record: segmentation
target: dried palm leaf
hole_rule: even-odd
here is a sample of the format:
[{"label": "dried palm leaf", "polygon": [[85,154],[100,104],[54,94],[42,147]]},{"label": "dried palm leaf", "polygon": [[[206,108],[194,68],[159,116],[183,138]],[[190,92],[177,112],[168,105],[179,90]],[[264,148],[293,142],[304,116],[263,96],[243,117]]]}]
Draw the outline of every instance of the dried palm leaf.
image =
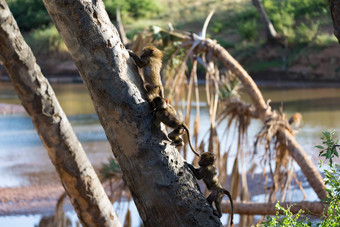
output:
[{"label": "dried palm leaf", "polygon": [[222,157],[220,162],[218,162],[219,176],[218,175],[219,181],[223,187],[224,186],[225,186],[227,182],[227,167],[228,157],[230,150],[228,150],[228,151],[224,153]]},{"label": "dried palm leaf", "polygon": [[124,223],[124,227],[131,227],[132,220],[131,219],[131,214],[130,209],[128,209],[125,217]]},{"label": "dried palm leaf", "polygon": [[230,180],[230,192],[232,196],[233,200],[236,200],[239,194],[240,184],[240,175],[239,170],[238,157],[236,157],[234,161],[233,168]]}]

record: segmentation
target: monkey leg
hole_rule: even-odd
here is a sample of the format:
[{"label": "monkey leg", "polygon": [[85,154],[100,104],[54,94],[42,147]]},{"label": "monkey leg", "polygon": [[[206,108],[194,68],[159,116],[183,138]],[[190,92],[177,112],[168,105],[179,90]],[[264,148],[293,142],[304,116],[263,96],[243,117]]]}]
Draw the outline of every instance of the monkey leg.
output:
[{"label": "monkey leg", "polygon": [[161,127],[161,122],[157,116],[156,115],[156,111],[153,111],[153,126],[154,124],[155,128],[160,129]]},{"label": "monkey leg", "polygon": [[[218,194],[217,190],[213,190],[209,196],[207,197],[207,201],[209,204],[213,209],[213,214],[218,217],[220,218],[221,217],[221,213],[220,213],[221,211],[220,206],[221,204],[216,203],[216,201],[218,198]],[[216,209],[214,209],[213,204],[212,206],[213,202],[215,202]],[[218,206],[219,204],[219,208]]]},{"label": "monkey leg", "polygon": [[183,140],[181,137],[181,136],[183,133],[181,135],[181,130],[182,129],[178,128],[172,131],[172,132],[168,134],[169,139],[171,139],[177,147],[178,146],[182,146],[184,145]]},{"label": "monkey leg", "polygon": [[217,216],[220,218],[222,216],[221,205],[222,196],[217,196],[216,201],[215,199],[215,204],[217,212]]},{"label": "monkey leg", "polygon": [[215,197],[214,192],[211,192],[209,196],[207,198],[208,203],[212,206],[212,204],[215,200]]}]

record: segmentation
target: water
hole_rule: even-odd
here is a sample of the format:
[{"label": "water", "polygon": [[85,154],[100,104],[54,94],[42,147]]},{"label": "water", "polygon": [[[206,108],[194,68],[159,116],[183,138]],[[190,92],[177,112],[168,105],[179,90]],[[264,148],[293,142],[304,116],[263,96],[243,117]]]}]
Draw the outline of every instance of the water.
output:
[{"label": "water", "polygon": [[[0,115],[0,187],[12,187],[27,186],[39,184],[58,183],[59,179],[41,142],[26,112],[7,115]],[[335,129],[337,135],[340,136],[340,122],[338,118],[340,114],[340,88],[297,88],[291,89],[265,88],[261,90],[266,100],[271,98],[271,106],[276,109],[282,106],[288,117],[299,111],[303,117],[303,126],[296,138],[301,146],[308,154],[314,163],[318,164],[319,158],[315,145],[320,144],[321,131]],[[98,119],[87,91],[82,84],[62,84],[53,86],[58,99],[70,122],[78,138],[81,142],[92,164],[97,168],[112,155],[111,149]],[[33,226],[36,222],[38,215],[32,216],[10,216],[15,218],[0,217],[0,226]],[[17,97],[11,85],[7,83],[0,83],[0,103],[21,104]],[[200,133],[201,139],[209,127],[209,119],[207,110],[203,108],[201,112]],[[253,138],[262,125],[255,119],[249,127],[249,138]],[[312,200],[316,199],[316,195],[311,189],[307,189],[308,199]],[[14,221],[29,221],[33,225],[10,224]],[[292,196],[297,200],[302,199],[297,189]],[[225,122],[218,131],[220,136],[224,134]],[[256,201],[264,200],[262,195],[252,197]],[[227,150],[226,144],[222,142],[222,151]],[[232,162],[228,166],[228,173],[231,174]],[[232,137],[235,133],[233,127],[229,133]],[[193,156],[189,151],[188,156],[189,161]],[[195,115],[194,103],[191,115]],[[5,219],[9,225],[3,225]],[[228,143],[234,139],[230,138]],[[245,158],[251,159],[251,156]]]}]

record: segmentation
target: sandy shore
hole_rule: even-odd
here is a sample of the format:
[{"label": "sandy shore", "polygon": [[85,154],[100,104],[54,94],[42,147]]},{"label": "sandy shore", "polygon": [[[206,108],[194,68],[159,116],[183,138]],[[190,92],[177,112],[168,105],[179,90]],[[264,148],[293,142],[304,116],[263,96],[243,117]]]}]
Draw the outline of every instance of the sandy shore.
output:
[{"label": "sandy shore", "polygon": [[61,184],[54,184],[52,185],[47,185],[31,186],[15,188],[0,188],[0,216],[16,215],[37,214],[50,214],[54,212],[57,201],[60,196],[64,191],[64,189]]}]

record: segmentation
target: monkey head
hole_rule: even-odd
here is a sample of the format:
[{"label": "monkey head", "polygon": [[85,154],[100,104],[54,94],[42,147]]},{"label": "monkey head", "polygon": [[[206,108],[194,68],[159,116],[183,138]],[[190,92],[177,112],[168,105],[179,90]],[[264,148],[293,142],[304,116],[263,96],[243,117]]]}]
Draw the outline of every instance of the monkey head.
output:
[{"label": "monkey head", "polygon": [[216,159],[216,158],[215,154],[214,154],[210,152],[205,152],[201,154],[201,157],[198,163],[199,165],[199,166],[203,167],[211,165],[213,165]]},{"label": "monkey head", "polygon": [[163,55],[163,54],[160,50],[153,46],[146,46],[145,48],[144,46],[142,53],[141,58],[149,57],[153,57],[158,59],[162,59]]},{"label": "monkey head", "polygon": [[167,108],[167,104],[166,100],[158,96],[154,98],[153,101],[153,105],[156,110],[165,110]]},{"label": "monkey head", "polygon": [[144,86],[144,88],[146,92],[147,100],[154,105],[153,100],[157,97],[159,97],[160,92],[160,88],[159,86],[155,86],[148,83],[147,82]]}]

